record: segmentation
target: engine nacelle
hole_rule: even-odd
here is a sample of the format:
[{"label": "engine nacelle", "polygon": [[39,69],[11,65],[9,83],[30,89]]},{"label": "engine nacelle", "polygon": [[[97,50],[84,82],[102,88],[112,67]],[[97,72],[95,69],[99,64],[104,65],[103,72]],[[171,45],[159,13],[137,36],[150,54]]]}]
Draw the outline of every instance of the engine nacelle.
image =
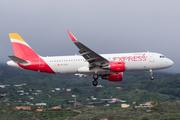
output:
[{"label": "engine nacelle", "polygon": [[109,63],[109,65],[102,68],[107,69],[114,72],[121,72],[125,71],[125,62],[113,62]]},{"label": "engine nacelle", "polygon": [[122,81],[123,75],[123,73],[122,72],[118,73],[108,74],[101,77],[102,79],[106,79],[113,82],[117,82]]}]

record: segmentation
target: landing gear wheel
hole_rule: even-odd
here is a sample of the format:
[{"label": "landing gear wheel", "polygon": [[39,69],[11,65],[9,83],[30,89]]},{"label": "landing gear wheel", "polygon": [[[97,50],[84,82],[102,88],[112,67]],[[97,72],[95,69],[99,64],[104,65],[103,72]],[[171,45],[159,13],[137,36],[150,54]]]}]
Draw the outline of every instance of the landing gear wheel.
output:
[{"label": "landing gear wheel", "polygon": [[98,84],[98,81],[97,80],[99,76],[100,75],[94,74],[93,77],[94,81],[91,83],[95,86],[99,85]]},{"label": "landing gear wheel", "polygon": [[152,80],[155,78],[152,76],[149,78]]},{"label": "landing gear wheel", "polygon": [[99,76],[96,74],[94,74],[93,77],[94,80],[97,80]]},{"label": "landing gear wheel", "polygon": [[91,83],[95,86],[99,85],[98,84],[98,81],[95,80]]},{"label": "landing gear wheel", "polygon": [[150,79],[153,80],[154,79],[152,69],[149,70],[150,74]]}]

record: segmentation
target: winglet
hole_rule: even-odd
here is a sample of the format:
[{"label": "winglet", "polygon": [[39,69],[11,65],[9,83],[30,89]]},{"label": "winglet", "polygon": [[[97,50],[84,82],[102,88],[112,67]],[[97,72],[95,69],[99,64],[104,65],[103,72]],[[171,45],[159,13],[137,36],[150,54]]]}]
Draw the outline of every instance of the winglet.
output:
[{"label": "winglet", "polygon": [[72,33],[68,30],[67,31],[72,40],[73,41],[77,41],[77,40]]}]

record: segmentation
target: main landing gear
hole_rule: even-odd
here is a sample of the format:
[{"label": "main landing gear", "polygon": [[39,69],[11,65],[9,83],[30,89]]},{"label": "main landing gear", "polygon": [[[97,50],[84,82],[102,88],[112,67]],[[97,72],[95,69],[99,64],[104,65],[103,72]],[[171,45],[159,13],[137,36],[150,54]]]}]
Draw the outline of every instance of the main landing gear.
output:
[{"label": "main landing gear", "polygon": [[153,80],[154,79],[152,69],[150,69],[149,73],[150,71],[150,79]]},{"label": "main landing gear", "polygon": [[94,74],[93,77],[94,81],[91,83],[95,86],[99,85],[98,84],[98,81],[97,80],[99,76],[96,74]]}]

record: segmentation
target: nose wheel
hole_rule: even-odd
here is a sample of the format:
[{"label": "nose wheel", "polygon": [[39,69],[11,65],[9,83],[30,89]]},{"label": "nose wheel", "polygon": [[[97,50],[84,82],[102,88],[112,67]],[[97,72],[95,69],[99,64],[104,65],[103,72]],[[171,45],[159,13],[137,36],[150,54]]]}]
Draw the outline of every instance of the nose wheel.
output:
[{"label": "nose wheel", "polygon": [[97,80],[99,76],[96,74],[94,74],[93,77],[94,81],[92,82],[93,86],[97,86],[98,85],[98,81]]},{"label": "nose wheel", "polygon": [[155,78],[152,76],[149,78],[152,80]]},{"label": "nose wheel", "polygon": [[149,73],[150,71],[150,79],[153,80],[154,80],[152,69],[150,69]]}]

